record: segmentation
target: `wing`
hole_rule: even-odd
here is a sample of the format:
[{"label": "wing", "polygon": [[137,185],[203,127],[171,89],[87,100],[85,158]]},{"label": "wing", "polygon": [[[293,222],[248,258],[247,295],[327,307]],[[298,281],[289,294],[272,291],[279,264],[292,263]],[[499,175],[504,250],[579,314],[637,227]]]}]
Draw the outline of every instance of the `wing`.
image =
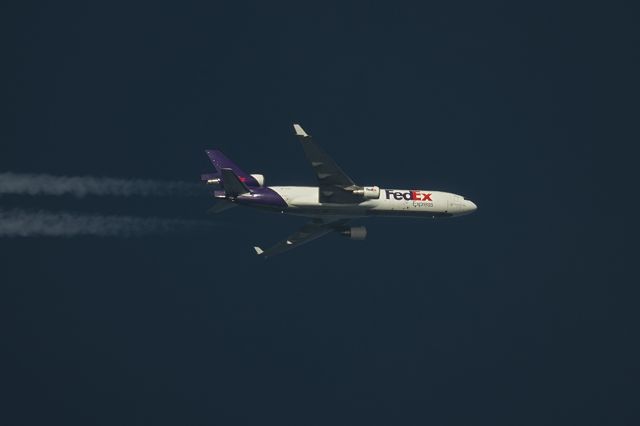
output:
[{"label": "wing", "polygon": [[313,141],[312,137],[305,132],[299,124],[294,124],[294,129],[303,147],[306,156],[313,168],[317,176],[319,188],[319,202],[336,203],[348,203],[359,202],[359,197],[353,195],[353,190],[360,189],[353,181],[337,164],[332,158]]},{"label": "wing", "polygon": [[321,237],[340,228],[348,223],[350,219],[342,219],[331,221],[324,221],[317,219],[306,224],[301,228],[285,240],[266,250],[263,250],[259,247],[253,247],[257,254],[266,258],[271,257],[292,249]]}]

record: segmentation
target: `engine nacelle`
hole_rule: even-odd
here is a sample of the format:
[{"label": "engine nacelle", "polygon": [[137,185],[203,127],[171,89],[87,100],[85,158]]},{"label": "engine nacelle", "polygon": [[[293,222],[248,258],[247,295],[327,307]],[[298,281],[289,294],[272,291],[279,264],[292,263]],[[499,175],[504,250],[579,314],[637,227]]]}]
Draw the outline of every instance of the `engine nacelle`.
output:
[{"label": "engine nacelle", "polygon": [[[221,177],[214,175],[202,175],[202,179],[205,180],[206,178],[206,183],[209,185],[220,185],[221,183]],[[257,182],[260,187],[264,187],[265,180],[264,175],[260,174],[251,174],[251,175]]]},{"label": "engine nacelle", "polygon": [[263,187],[265,182],[265,179],[263,175],[261,174],[251,174],[251,175],[258,183],[260,187]]},{"label": "engine nacelle", "polygon": [[358,227],[350,227],[340,230],[340,234],[353,240],[364,240],[367,235],[367,231],[365,226],[360,226]]},{"label": "engine nacelle", "polygon": [[377,186],[369,186],[367,187],[363,187],[359,189],[354,190],[353,193],[360,196],[365,199],[379,199],[380,195],[380,188]]}]

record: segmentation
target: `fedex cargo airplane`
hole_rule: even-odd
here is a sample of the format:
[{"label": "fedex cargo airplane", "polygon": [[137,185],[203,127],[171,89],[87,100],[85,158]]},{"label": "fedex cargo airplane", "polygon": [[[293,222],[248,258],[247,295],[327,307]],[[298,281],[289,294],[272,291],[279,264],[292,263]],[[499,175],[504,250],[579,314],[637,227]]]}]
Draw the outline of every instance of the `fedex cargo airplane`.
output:
[{"label": "fedex cargo airplane", "polygon": [[264,175],[246,173],[219,151],[213,150],[205,151],[218,172],[200,176],[208,184],[219,185],[223,189],[214,191],[214,197],[219,201],[209,212],[217,213],[239,205],[270,211],[309,217],[310,221],[285,240],[266,250],[255,246],[256,253],[266,258],[279,254],[333,232],[355,240],[365,239],[367,232],[365,226],[349,226],[351,220],[374,216],[413,217],[432,218],[459,216],[471,213],[478,208],[473,202],[453,193],[429,190],[405,189],[383,189],[377,186],[359,186],[313,140],[298,124],[293,124],[295,133],[302,144],[305,154],[317,176],[317,186],[265,186]]}]

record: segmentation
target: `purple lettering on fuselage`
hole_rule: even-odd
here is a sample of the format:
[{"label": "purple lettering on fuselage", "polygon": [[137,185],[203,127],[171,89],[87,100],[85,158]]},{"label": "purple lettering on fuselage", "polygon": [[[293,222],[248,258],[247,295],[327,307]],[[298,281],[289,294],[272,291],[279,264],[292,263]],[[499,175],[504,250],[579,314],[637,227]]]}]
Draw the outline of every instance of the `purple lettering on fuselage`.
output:
[{"label": "purple lettering on fuselage", "polygon": [[397,191],[395,190],[385,189],[386,199],[390,199],[392,198],[399,201],[403,200],[426,201],[432,201],[431,197],[431,193],[424,192],[416,190],[412,190],[403,192]]}]

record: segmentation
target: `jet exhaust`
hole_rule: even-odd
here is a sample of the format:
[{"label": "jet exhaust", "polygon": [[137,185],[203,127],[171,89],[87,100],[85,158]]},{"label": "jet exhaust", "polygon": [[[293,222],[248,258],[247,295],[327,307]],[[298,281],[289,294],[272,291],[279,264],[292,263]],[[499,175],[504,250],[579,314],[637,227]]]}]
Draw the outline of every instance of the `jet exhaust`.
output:
[{"label": "jet exhaust", "polygon": [[6,172],[0,174],[0,195],[49,195],[54,196],[69,195],[81,198],[87,196],[120,196],[124,197],[137,196],[194,196],[203,195],[205,189],[200,185],[195,183],[175,181],[167,181],[84,176],[59,176],[47,174],[26,174]]},{"label": "jet exhaust", "polygon": [[15,209],[6,211],[0,210],[0,237],[72,237],[83,236],[106,237],[135,237],[166,234],[202,233],[219,229],[215,224],[207,221],[175,219],[152,217],[114,216],[82,214],[65,212],[29,211]]}]

